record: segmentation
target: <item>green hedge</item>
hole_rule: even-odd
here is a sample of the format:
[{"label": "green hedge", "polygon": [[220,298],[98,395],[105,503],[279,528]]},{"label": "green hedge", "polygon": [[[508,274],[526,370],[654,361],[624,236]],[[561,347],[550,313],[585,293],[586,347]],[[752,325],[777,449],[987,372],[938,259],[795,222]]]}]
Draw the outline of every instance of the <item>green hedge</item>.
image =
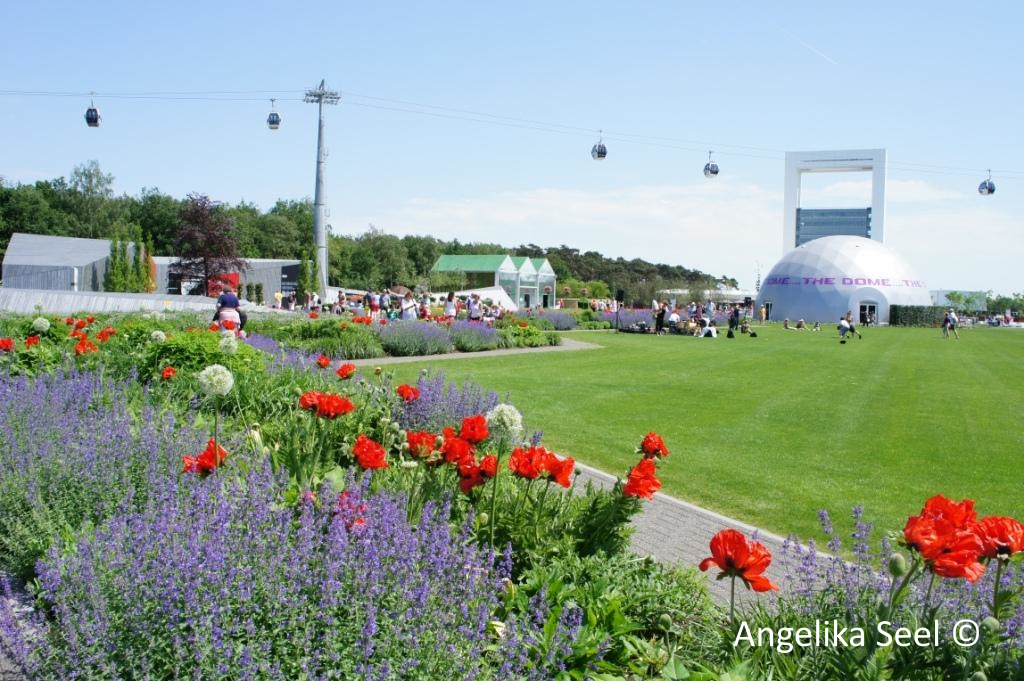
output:
[{"label": "green hedge", "polygon": [[893,326],[922,326],[933,327],[941,325],[947,308],[936,306],[923,306],[891,305],[889,323]]}]

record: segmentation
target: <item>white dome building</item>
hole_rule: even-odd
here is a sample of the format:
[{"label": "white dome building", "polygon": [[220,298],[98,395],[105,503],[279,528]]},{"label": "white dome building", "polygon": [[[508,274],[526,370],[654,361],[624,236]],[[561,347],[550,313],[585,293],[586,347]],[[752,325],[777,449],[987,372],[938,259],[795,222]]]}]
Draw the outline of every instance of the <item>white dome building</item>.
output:
[{"label": "white dome building", "polygon": [[888,323],[890,304],[932,306],[928,289],[902,258],[879,242],[867,238],[851,236],[829,236],[812,240],[787,253],[771,270],[762,283],[757,300],[757,306],[766,305],[769,319],[779,321],[787,318],[794,322],[801,318],[808,322],[836,323],[848,310],[853,312],[855,321],[864,322],[869,314],[876,323]]}]

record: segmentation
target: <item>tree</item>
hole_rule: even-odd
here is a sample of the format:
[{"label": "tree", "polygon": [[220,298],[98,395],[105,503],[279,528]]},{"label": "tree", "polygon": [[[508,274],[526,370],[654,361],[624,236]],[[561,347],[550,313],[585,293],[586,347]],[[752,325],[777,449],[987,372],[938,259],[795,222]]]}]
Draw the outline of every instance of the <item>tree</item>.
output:
[{"label": "tree", "polygon": [[182,212],[182,220],[175,242],[175,250],[179,257],[170,265],[169,274],[184,282],[200,280],[203,293],[209,296],[209,284],[212,278],[243,271],[246,263],[239,256],[233,222],[206,195],[190,194]]}]

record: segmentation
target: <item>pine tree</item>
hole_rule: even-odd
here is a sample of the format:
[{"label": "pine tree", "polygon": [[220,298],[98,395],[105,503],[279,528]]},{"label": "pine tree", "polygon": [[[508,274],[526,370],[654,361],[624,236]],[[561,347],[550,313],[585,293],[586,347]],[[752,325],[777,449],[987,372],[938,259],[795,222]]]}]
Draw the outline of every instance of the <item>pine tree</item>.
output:
[{"label": "pine tree", "polygon": [[297,288],[296,295],[300,304],[304,304],[306,291],[310,291],[310,270],[308,261],[303,257],[299,263],[299,268],[297,280]]},{"label": "pine tree", "polygon": [[[320,268],[315,247],[310,253],[311,257],[312,271],[311,284],[310,291],[320,293],[319,287],[322,273]],[[321,292],[326,296],[326,291]]]},{"label": "pine tree", "polygon": [[132,285],[130,290],[134,292],[145,292],[148,288],[148,269],[146,255],[143,242],[141,228],[136,224],[134,236],[134,258],[132,270]]}]

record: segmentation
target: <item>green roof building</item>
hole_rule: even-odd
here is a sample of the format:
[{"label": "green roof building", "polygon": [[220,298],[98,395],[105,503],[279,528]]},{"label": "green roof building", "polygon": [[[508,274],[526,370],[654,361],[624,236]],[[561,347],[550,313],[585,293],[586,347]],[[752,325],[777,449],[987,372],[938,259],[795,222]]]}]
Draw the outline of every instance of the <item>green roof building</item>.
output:
[{"label": "green roof building", "polygon": [[512,257],[505,255],[441,255],[430,271],[440,273],[458,273],[464,276],[466,289],[500,286],[520,308],[551,307],[555,306],[555,274],[547,260],[542,258]]}]

